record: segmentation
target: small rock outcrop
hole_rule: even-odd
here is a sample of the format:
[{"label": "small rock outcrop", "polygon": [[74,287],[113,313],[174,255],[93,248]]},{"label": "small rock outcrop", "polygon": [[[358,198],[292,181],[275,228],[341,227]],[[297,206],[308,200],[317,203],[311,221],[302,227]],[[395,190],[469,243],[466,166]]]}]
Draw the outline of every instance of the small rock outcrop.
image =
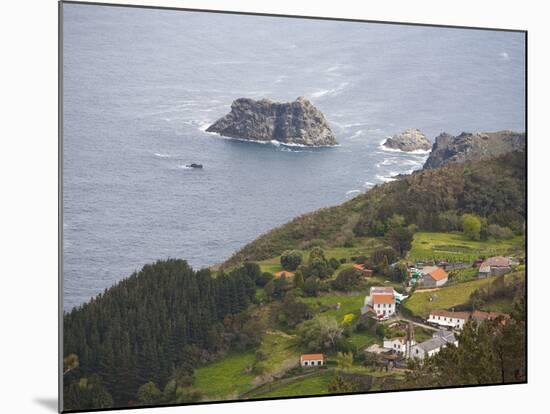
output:
[{"label": "small rock outcrop", "polygon": [[411,128],[406,130],[399,134],[397,134],[392,137],[387,139],[383,145],[388,148],[398,150],[409,152],[414,151],[420,150],[424,151],[428,151],[432,148],[432,144],[424,134],[418,129]]},{"label": "small rock outcrop", "polygon": [[442,166],[452,163],[459,163],[467,161],[472,161],[495,157],[501,155],[514,151],[523,151],[525,147],[526,135],[524,133],[509,131],[497,131],[499,132],[481,133],[468,133],[464,132],[457,136],[453,136],[447,133],[443,133],[436,137],[432,150],[424,165],[424,169],[436,168]]},{"label": "small rock outcrop", "polygon": [[223,136],[245,140],[264,141],[276,141],[282,144],[312,146],[332,146],[337,144],[336,138],[324,116],[318,109],[313,106],[309,100],[299,96],[294,102],[286,103],[275,102],[267,99],[256,100],[245,98],[236,99],[231,106],[231,112],[211,125],[206,131],[218,133]]}]

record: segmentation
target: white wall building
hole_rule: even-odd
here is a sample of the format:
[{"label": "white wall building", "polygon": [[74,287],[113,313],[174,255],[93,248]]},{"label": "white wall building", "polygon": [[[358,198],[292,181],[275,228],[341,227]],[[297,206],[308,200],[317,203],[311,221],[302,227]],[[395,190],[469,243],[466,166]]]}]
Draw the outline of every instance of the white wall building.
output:
[{"label": "white wall building", "polygon": [[435,324],[441,327],[456,329],[460,330],[463,329],[465,323],[469,320],[470,316],[470,312],[456,312],[441,310],[435,310],[430,313],[426,323]]},{"label": "white wall building", "polygon": [[300,364],[302,367],[323,366],[325,361],[324,355],[322,354],[303,354],[300,358]]},{"label": "white wall building", "polygon": [[445,330],[441,330],[435,333],[434,332],[432,339],[426,341],[413,346],[411,349],[411,357],[423,360],[436,354],[440,352],[441,349],[451,344],[458,347],[458,342],[455,337],[453,333]]},{"label": "white wall building", "polygon": [[413,346],[416,345],[416,341],[413,340],[409,341],[404,337],[401,338],[385,339],[383,343],[383,347],[394,351],[400,355],[404,356],[406,358],[410,357],[410,353]]},{"label": "white wall building", "polygon": [[377,316],[383,318],[393,316],[396,312],[396,299],[393,288],[381,287],[371,287],[369,296],[365,297],[364,307],[360,310],[363,314],[369,311],[373,311]]}]

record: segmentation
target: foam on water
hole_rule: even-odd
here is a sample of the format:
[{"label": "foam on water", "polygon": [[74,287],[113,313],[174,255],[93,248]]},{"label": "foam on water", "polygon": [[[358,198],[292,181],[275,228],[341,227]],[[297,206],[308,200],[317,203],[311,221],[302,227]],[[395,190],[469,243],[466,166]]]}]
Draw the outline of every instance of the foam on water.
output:
[{"label": "foam on water", "polygon": [[[154,13],[144,9],[88,7],[67,4],[64,8],[64,174],[63,193],[64,219],[71,225],[63,231],[64,309],[70,310],[148,263],[167,257],[184,258],[195,268],[216,264],[263,233],[302,214],[343,202],[356,194],[345,191],[362,190],[396,179],[391,175],[417,169],[425,156],[380,148],[377,141],[410,125],[420,125],[430,138],[442,131],[524,129],[524,89],[523,34],[381,25],[260,17],[175,13]],[[341,147],[328,149],[308,148],[261,142],[229,146],[217,133],[205,133],[209,125],[229,111],[232,101],[240,97],[269,98],[278,101],[292,101],[298,96],[309,96],[333,127]],[[209,167],[193,172],[186,166],[194,161]],[[403,36],[403,30],[415,31],[415,36]],[[503,61],[498,52],[505,52],[510,59]],[[217,30],[204,30],[208,22]],[[280,41],[292,37],[292,45]],[[469,59],[455,59],[466,53]],[[434,29],[444,35],[434,37]],[[416,64],[420,55],[423,65]]]}]

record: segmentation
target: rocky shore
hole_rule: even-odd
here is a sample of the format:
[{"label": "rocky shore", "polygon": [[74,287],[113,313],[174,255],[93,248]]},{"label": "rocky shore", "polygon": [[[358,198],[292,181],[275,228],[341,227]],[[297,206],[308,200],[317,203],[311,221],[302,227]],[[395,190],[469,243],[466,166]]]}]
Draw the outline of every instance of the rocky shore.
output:
[{"label": "rocky shore", "polygon": [[432,148],[432,144],[424,134],[418,129],[409,128],[399,134],[397,134],[392,137],[387,139],[383,145],[388,148],[407,152],[418,151],[428,151]]},{"label": "rocky shore", "polygon": [[499,132],[479,133],[468,133],[464,132],[457,136],[453,136],[447,133],[443,133],[436,137],[431,153],[424,165],[424,169],[436,168],[444,165],[484,159],[496,157],[514,151],[523,151],[525,147],[525,143],[526,137],[524,133],[509,131],[497,131]]},{"label": "rocky shore", "polygon": [[276,141],[283,144],[292,145],[315,146],[332,146],[338,144],[334,134],[324,116],[310,101],[303,97],[299,97],[295,101],[286,103],[275,102],[268,99],[255,100],[247,98],[236,99],[232,104],[230,113],[226,115],[207,128],[206,131],[217,133],[223,136],[244,140],[259,141]]}]

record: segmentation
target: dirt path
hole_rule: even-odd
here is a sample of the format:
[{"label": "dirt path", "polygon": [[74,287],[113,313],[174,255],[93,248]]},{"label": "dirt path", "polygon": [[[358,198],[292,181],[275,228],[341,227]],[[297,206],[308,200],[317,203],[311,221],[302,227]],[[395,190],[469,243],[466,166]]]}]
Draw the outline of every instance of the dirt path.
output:
[{"label": "dirt path", "polygon": [[278,335],[279,336],[290,339],[294,338],[297,335],[291,335],[286,333],[282,331],[276,330],[266,330],[266,334]]},{"label": "dirt path", "polygon": [[422,293],[426,292],[430,292],[437,291],[441,290],[441,288],[431,288],[427,289],[417,289],[418,292],[422,292]]}]

